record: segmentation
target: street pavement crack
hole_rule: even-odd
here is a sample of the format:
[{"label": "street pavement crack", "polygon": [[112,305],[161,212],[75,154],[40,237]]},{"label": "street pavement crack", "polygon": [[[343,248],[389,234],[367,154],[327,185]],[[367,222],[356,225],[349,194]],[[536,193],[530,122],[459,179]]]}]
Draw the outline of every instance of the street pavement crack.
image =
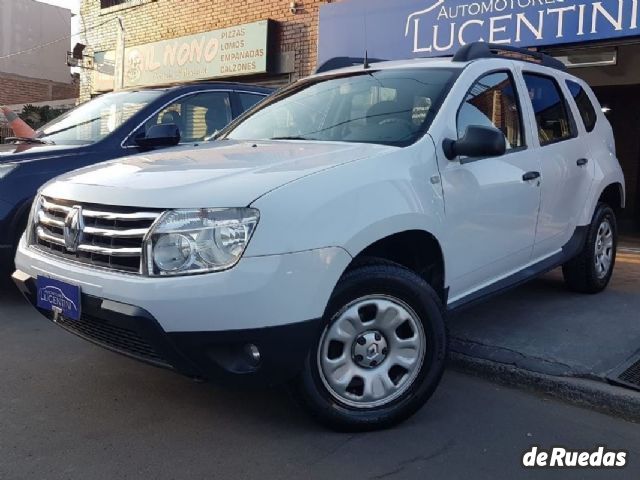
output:
[{"label": "street pavement crack", "polygon": [[377,480],[386,479],[396,475],[404,471],[408,467],[417,463],[423,462],[427,462],[444,454],[455,446],[456,442],[452,439],[451,439],[441,447],[437,449],[433,452],[427,455],[423,455],[402,461],[398,463],[396,468],[382,474],[371,477],[371,480]]}]

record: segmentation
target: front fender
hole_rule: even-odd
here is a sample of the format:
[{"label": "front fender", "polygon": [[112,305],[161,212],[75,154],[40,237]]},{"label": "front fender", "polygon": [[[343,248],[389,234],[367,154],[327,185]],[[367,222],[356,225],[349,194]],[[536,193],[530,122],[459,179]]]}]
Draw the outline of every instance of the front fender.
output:
[{"label": "front fender", "polygon": [[444,206],[437,168],[433,144],[427,138],[407,148],[398,148],[383,154],[339,166],[298,180],[268,194],[254,202],[252,206],[261,210],[261,219],[245,255],[253,256],[288,253],[330,247],[342,247],[353,257],[375,242],[390,235],[409,230],[425,230],[438,237],[443,225]]},{"label": "front fender", "polygon": [[35,193],[31,189],[26,188],[21,192],[18,184],[11,179],[11,186],[5,186],[0,180],[0,189],[13,191],[15,195],[10,195],[8,199],[0,199],[0,244],[9,245],[14,245],[14,242],[19,233],[16,229],[22,225],[24,218],[28,216]]}]

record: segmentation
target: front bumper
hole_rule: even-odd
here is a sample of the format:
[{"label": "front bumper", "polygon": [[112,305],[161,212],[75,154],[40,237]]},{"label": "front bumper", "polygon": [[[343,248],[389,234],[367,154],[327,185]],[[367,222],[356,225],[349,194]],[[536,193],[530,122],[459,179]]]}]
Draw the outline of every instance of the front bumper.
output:
[{"label": "front bumper", "polygon": [[[186,376],[232,385],[270,385],[282,383],[292,378],[300,371],[311,346],[320,333],[321,320],[314,320],[267,328],[225,331],[166,332],[149,312],[136,306],[82,294],[82,318],[77,321],[66,319],[44,310],[37,309],[45,316],[63,328],[95,344],[116,352],[156,366],[172,369]],[[13,275],[14,282],[33,306],[37,308],[36,287],[35,279],[18,269]],[[255,346],[261,355],[258,362],[248,351],[249,344]]]},{"label": "front bumper", "polygon": [[340,248],[327,248],[287,254],[244,258],[231,269],[210,274],[174,277],[149,277],[120,273],[69,262],[26,246],[23,238],[18,249],[15,262],[16,268],[33,278],[44,276],[79,286],[84,294],[125,304],[133,304],[149,313],[166,332],[189,332],[247,330],[288,325],[304,320],[322,317],[334,287],[352,259],[346,251]]},{"label": "front bumper", "polygon": [[[188,376],[229,383],[274,384],[287,380],[299,371],[308,352],[318,335],[319,322],[335,285],[352,258],[342,248],[330,248],[280,255],[244,258],[232,269],[211,274],[166,278],[125,274],[69,262],[28,247],[23,237],[17,252],[14,280],[32,304],[36,304],[36,277],[43,276],[79,286],[82,293],[82,319],[77,322],[55,317],[50,312],[41,312],[61,326],[99,345],[153,364],[172,368]],[[258,346],[261,360],[257,366],[250,364],[247,349],[252,345]]]}]

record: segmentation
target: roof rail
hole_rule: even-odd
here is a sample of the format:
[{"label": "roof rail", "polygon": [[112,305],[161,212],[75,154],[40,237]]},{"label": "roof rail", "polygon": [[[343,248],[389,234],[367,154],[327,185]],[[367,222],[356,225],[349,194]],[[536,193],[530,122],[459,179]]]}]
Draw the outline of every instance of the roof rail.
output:
[{"label": "roof rail", "polygon": [[563,71],[567,70],[565,64],[549,55],[539,52],[521,48],[504,45],[500,45],[482,42],[475,42],[466,45],[459,49],[452,59],[453,62],[466,62],[483,58],[489,58],[504,57],[526,62],[533,63]]},{"label": "roof rail", "polygon": [[328,60],[316,69],[316,74],[322,73],[343,68],[351,67],[359,65],[363,65],[367,64],[383,62],[387,60],[372,58],[368,58],[340,57],[335,57]]}]

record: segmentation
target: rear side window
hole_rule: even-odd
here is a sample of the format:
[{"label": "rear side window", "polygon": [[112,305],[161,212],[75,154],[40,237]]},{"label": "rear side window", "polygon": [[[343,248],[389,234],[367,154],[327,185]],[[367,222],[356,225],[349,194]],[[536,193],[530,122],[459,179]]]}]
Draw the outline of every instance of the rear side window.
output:
[{"label": "rear side window", "polygon": [[540,144],[544,146],[574,137],[575,133],[566,102],[557,82],[553,79],[549,77],[541,75],[529,73],[525,73],[524,78],[528,91],[529,97],[532,103],[537,125]]},{"label": "rear side window", "polygon": [[521,124],[521,117],[515,88],[511,76],[505,72],[496,72],[485,76],[476,81],[467,94],[458,112],[457,121],[458,138],[463,137],[468,126],[483,126],[492,127],[502,131],[507,142],[507,149],[519,148],[524,146]]},{"label": "rear side window", "polygon": [[588,95],[582,86],[575,82],[567,80],[567,86],[571,94],[575,101],[584,124],[587,131],[590,132],[594,130],[597,120],[597,115],[596,110]]}]

